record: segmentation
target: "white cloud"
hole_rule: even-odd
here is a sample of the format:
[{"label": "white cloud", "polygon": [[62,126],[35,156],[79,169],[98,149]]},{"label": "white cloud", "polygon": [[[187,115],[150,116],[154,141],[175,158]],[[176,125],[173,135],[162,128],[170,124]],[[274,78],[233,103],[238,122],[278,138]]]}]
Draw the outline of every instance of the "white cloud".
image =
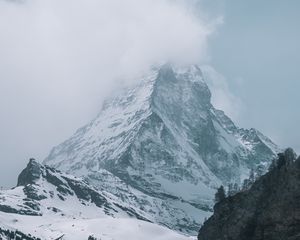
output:
[{"label": "white cloud", "polygon": [[[132,76],[157,61],[173,61],[181,63],[198,63],[207,58],[207,38],[212,33],[217,22],[207,23],[200,19],[193,5],[195,1],[149,0],[40,0],[7,1],[0,0],[0,107],[1,111],[0,130],[1,134],[0,143],[0,158],[6,160],[2,165],[3,169],[15,169],[15,164],[21,162],[19,168],[30,155],[42,158],[54,144],[58,143],[70,135],[75,129],[88,121],[99,111],[103,98],[122,82],[115,80],[122,76]],[[11,176],[15,178],[16,172]]]},{"label": "white cloud", "polygon": [[59,104],[64,102],[73,101],[75,96],[79,105],[83,99],[89,101],[91,95],[98,99],[114,87],[114,79],[126,75],[133,75],[157,61],[173,61],[187,63],[201,62],[206,56],[207,37],[213,30],[213,25],[206,24],[193,14],[189,7],[181,1],[161,0],[46,0],[27,0],[20,3],[0,1],[0,69],[1,87],[22,86],[21,93],[33,93],[43,101]]}]

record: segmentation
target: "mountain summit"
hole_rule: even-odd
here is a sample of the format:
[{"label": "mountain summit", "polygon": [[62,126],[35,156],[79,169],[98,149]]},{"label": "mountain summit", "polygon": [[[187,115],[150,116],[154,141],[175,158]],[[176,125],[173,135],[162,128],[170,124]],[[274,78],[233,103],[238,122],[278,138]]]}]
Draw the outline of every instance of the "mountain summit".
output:
[{"label": "mountain summit", "polygon": [[211,214],[215,189],[221,184],[240,183],[249,173],[250,169],[254,169],[259,166],[267,167],[278,151],[278,147],[268,138],[254,128],[249,130],[238,128],[223,111],[215,109],[211,103],[211,93],[198,66],[180,67],[165,64],[150,71],[133,87],[126,89],[120,94],[106,101],[98,116],[88,124],[80,129],[70,138],[61,144],[53,148],[44,163],[72,174],[83,177],[89,182],[99,189],[105,189],[124,201],[140,208],[151,221],[160,223],[174,229],[195,233],[203,219]]}]

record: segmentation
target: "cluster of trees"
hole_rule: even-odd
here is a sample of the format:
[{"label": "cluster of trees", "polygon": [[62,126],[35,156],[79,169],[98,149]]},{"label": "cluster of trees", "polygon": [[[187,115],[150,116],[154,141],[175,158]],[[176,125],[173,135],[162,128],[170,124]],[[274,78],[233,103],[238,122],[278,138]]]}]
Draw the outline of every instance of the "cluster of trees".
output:
[{"label": "cluster of trees", "polygon": [[23,233],[19,231],[14,231],[0,228],[0,240],[4,239],[1,236],[5,237],[5,239],[14,240],[42,240],[39,238],[34,237],[29,234],[28,235]]},{"label": "cluster of trees", "polygon": [[292,166],[297,157],[297,154],[292,150],[294,149],[289,148],[287,149],[286,149],[284,153],[280,153],[278,154],[278,158],[273,160],[269,168],[269,172],[270,171],[276,168],[278,169],[282,167],[283,166]]},{"label": "cluster of trees", "polygon": [[266,171],[266,167],[262,165],[258,165],[255,169],[253,167],[250,171],[249,178],[244,180],[240,190],[243,191],[248,190],[256,180],[262,176]]},{"label": "cluster of trees", "polygon": [[[91,235],[88,237],[88,240],[99,240],[97,238]],[[101,240],[101,239],[100,238],[100,240]]]},{"label": "cluster of trees", "polygon": [[216,203],[221,201],[228,196],[232,196],[241,191],[244,191],[249,189],[255,181],[265,173],[265,167],[261,165],[258,165],[255,169],[251,169],[250,171],[249,178],[245,179],[240,187],[238,183],[230,183],[227,187],[227,194],[224,187],[222,186],[218,189],[215,195],[215,201]]},{"label": "cluster of trees", "polygon": [[226,198],[226,195],[225,190],[223,186],[220,186],[217,191],[215,195],[215,203],[216,203],[220,202]]},{"label": "cluster of trees", "polygon": [[[15,231],[4,229],[3,230],[0,226],[0,240],[8,239],[9,240],[42,240],[39,238],[34,237],[29,234],[28,235],[23,233],[19,231]],[[97,238],[91,235],[88,238],[88,240],[102,240]],[[63,235],[56,239],[63,239],[63,236],[65,235]]]},{"label": "cluster of trees", "polygon": [[[250,170],[249,178],[244,180],[241,187],[236,183],[232,184],[232,183],[228,185],[228,190],[226,195],[226,193],[224,187],[222,186],[218,189],[215,195],[215,201],[216,203],[221,201],[227,197],[225,196],[231,196],[235,194],[240,191],[244,191],[249,189],[257,179],[261,177],[266,171],[266,167],[262,165],[258,165],[254,170],[254,168]],[[286,149],[284,153],[282,153],[278,154],[278,158],[273,160],[271,164],[270,165],[268,170],[271,171],[275,169],[279,169],[284,166],[289,167],[289,166],[293,166],[293,164],[297,156],[293,149],[289,148],[287,149]]]},{"label": "cluster of trees", "polygon": [[227,192],[227,196],[232,196],[236,194],[236,193],[240,191],[240,188],[238,184],[236,183],[231,183],[228,185]]},{"label": "cluster of trees", "polygon": [[248,179],[244,179],[241,190],[245,190],[244,191],[249,189],[255,181],[258,176],[256,178],[254,170],[252,168],[250,171],[250,174]]}]

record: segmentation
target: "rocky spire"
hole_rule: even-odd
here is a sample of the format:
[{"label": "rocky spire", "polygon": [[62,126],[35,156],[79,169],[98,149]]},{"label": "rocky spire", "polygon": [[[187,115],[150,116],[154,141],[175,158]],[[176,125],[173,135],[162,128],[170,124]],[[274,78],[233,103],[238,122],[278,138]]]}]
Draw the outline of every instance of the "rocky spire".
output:
[{"label": "rocky spire", "polygon": [[28,163],[26,168],[22,171],[18,177],[18,181],[17,186],[24,186],[28,184],[32,184],[33,183],[40,178],[41,172],[42,174],[41,166],[34,158],[30,158],[29,163]]}]

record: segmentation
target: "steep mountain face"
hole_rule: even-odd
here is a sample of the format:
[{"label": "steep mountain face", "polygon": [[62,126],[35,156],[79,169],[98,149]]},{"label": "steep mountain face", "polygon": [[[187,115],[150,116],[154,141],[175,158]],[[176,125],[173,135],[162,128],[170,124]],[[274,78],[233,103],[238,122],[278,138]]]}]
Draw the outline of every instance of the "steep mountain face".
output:
[{"label": "steep mountain face", "polygon": [[0,191],[0,239],[22,239],[31,240],[38,239],[42,240],[55,239],[71,240],[98,239],[106,240],[117,239],[131,239],[135,240],[144,239],[177,239],[183,240],[188,238],[173,231],[165,227],[152,223],[141,209],[129,205],[106,191],[101,191],[97,190],[81,179],[64,173],[47,166],[41,165],[32,158],[27,166],[20,174],[18,180],[18,186],[9,190]]},{"label": "steep mountain face", "polygon": [[167,64],[157,68],[154,68],[133,87],[127,89],[117,96],[107,101],[98,115],[93,121],[77,131],[72,137],[53,149],[44,162],[49,165],[77,176],[83,176],[86,180],[99,189],[106,189],[115,196],[134,206],[138,206],[155,221],[174,229],[195,233],[198,229],[198,224],[211,213],[213,195],[217,186],[231,182],[240,182],[248,173],[250,169],[260,165],[267,166],[276,155],[278,148],[273,142],[258,131],[254,129],[247,130],[238,128],[222,111],[214,108],[211,103],[211,93],[198,66],[191,66],[183,68],[172,66]]},{"label": "steep mountain face", "polygon": [[274,163],[271,171],[257,180],[249,190],[238,193],[223,200],[215,205],[213,216],[206,221],[200,231],[198,236],[198,240],[259,240],[280,240],[278,239],[293,240],[300,239],[300,156],[296,161],[296,154],[289,148],[285,153],[280,155],[275,165]]}]

